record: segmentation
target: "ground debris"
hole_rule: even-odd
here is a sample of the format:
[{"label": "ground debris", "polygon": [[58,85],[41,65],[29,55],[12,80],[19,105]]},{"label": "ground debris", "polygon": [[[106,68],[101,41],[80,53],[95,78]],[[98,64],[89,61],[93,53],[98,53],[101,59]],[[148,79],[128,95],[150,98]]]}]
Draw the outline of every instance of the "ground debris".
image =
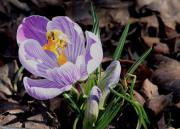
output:
[{"label": "ground debris", "polygon": [[154,58],[154,65],[158,68],[153,72],[152,76],[152,80],[158,87],[160,92],[163,93],[173,93],[174,99],[176,101],[180,100],[180,86],[179,88],[180,80],[180,63],[177,61],[173,59],[169,58],[165,56],[160,55],[156,55]]}]

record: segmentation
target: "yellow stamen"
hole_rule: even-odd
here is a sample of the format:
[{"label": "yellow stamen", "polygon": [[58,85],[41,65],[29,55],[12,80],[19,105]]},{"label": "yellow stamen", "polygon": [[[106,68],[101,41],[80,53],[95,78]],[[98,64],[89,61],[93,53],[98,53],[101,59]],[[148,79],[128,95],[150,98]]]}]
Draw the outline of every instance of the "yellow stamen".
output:
[{"label": "yellow stamen", "polygon": [[63,53],[59,55],[58,58],[58,62],[61,66],[62,65],[67,62],[67,59],[64,53]]},{"label": "yellow stamen", "polygon": [[53,31],[48,31],[46,34],[46,36],[48,40],[48,41],[43,47],[44,50],[47,50],[52,52],[57,56],[57,60],[60,65],[62,65],[67,62],[67,59],[65,53],[64,55],[64,50],[67,46],[68,39],[67,39],[65,34],[62,32],[58,30],[51,30]]}]

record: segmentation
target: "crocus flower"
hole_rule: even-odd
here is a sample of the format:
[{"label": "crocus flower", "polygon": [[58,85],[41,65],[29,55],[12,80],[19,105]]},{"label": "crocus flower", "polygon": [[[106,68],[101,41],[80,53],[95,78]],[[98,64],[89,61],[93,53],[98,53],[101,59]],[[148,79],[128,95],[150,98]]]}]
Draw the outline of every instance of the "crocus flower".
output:
[{"label": "crocus flower", "polygon": [[118,61],[113,61],[107,68],[102,79],[100,81],[98,85],[102,92],[102,96],[100,102],[100,109],[104,109],[104,104],[107,97],[110,92],[110,89],[109,88],[114,85],[117,84],[120,78],[121,69],[120,62]]},{"label": "crocus flower", "polygon": [[45,17],[36,15],[34,15],[24,19],[23,21],[19,26],[17,32],[17,40],[19,47],[19,57],[20,61],[25,68],[30,72],[35,75],[40,77],[40,79],[31,79],[27,77],[23,78],[23,82],[26,90],[28,94],[37,99],[41,100],[50,99],[66,91],[70,90],[73,84],[79,80],[83,80],[87,78],[89,74],[93,72],[100,64],[102,60],[103,55],[101,42],[97,36],[91,32],[87,31],[85,33],[85,37],[82,30],[79,25],[74,22],[69,18],[65,16],[60,16],[54,17],[51,21]]},{"label": "crocus flower", "polygon": [[97,119],[99,112],[99,102],[102,95],[101,91],[97,86],[93,86],[93,88],[91,90],[89,97],[87,101],[87,103],[84,116],[83,125],[83,129],[92,129],[92,128],[94,125]]}]

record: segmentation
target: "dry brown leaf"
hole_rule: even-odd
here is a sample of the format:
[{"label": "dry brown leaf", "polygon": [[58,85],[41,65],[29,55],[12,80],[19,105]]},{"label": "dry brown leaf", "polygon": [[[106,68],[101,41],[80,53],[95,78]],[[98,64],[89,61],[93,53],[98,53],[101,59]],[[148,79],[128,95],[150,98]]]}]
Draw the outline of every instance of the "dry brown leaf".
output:
[{"label": "dry brown leaf", "polygon": [[156,16],[155,15],[151,15],[153,16],[143,17],[139,19],[140,23],[147,24],[147,27],[154,27],[158,29],[159,28],[159,24]]},{"label": "dry brown leaf", "polygon": [[36,6],[40,8],[43,7],[57,5],[61,5],[63,3],[62,0],[37,0],[39,1],[35,0],[31,0]]},{"label": "dry brown leaf", "polygon": [[175,41],[174,52],[176,53],[180,53],[180,36],[176,38]]},{"label": "dry brown leaf", "polygon": [[166,128],[169,129],[174,129],[176,128],[170,127]]},{"label": "dry brown leaf", "polygon": [[175,106],[180,109],[180,101],[176,103]]},{"label": "dry brown leaf", "polygon": [[138,92],[134,90],[134,94],[133,92],[134,96],[135,100],[136,100],[142,105],[144,105],[145,101],[145,100],[142,95],[138,93]]},{"label": "dry brown leaf", "polygon": [[16,61],[13,61],[13,62],[6,64],[0,67],[0,72],[1,70],[0,75],[0,92],[4,93],[6,95],[12,95],[13,86],[12,85],[12,81],[15,74],[18,69],[18,67]]},{"label": "dry brown leaf", "polygon": [[109,12],[109,14],[112,19],[112,21],[119,23],[123,25],[126,25],[127,24],[130,17],[129,14],[128,8],[121,8],[123,9],[119,9],[109,10],[111,11],[107,10],[106,10],[108,15]]},{"label": "dry brown leaf", "polygon": [[164,112],[161,117],[158,121],[157,123],[158,127],[158,129],[165,129],[167,126],[166,127]]},{"label": "dry brown leaf", "polygon": [[156,96],[145,102],[147,103],[145,104],[147,108],[151,110],[155,116],[156,116],[164,111],[165,108],[171,104],[172,100],[172,94],[168,94],[170,95],[162,95]]},{"label": "dry brown leaf", "polygon": [[53,111],[57,109],[61,106],[61,103],[62,99],[57,97],[50,100],[50,107],[49,107],[51,111]]},{"label": "dry brown leaf", "polygon": [[43,114],[39,114],[28,118],[27,121],[26,123],[25,121],[25,128],[36,129],[56,129],[53,127],[49,127],[51,126],[46,125],[45,121],[42,115]]},{"label": "dry brown leaf", "polygon": [[137,7],[138,9],[146,6],[148,8],[152,10],[157,11],[160,13],[160,17],[161,17],[165,25],[173,29],[175,29],[176,22],[179,23],[180,23],[180,1],[178,0],[137,0]]},{"label": "dry brown leaf", "polygon": [[16,111],[16,113],[20,112],[24,112],[22,111],[25,110],[25,107],[18,104],[19,103],[4,101],[0,101],[1,105],[0,103],[0,113],[8,112],[14,114]]},{"label": "dry brown leaf", "polygon": [[171,39],[176,38],[180,35],[176,32],[177,31],[167,26],[165,26],[165,31],[168,39]]},{"label": "dry brown leaf", "polygon": [[[18,122],[20,121],[12,122],[12,123],[10,122],[18,118],[17,117],[17,116],[9,114],[7,115],[2,115],[1,113],[0,118],[0,125],[5,125],[9,127],[17,128],[21,128],[22,127],[22,123]],[[9,124],[8,125],[8,123],[9,123]]]},{"label": "dry brown leaf", "polygon": [[137,0],[137,5],[138,9],[148,5],[154,2],[156,0]]},{"label": "dry brown leaf", "polygon": [[1,92],[6,95],[12,95],[12,91],[6,86],[2,83],[0,83],[0,92]]},{"label": "dry brown leaf", "polygon": [[167,44],[160,42],[160,39],[156,37],[154,37],[142,36],[143,39],[147,46],[148,45],[150,47],[152,47],[155,43],[156,47],[155,45],[154,50],[158,53],[169,54],[170,52],[169,48],[168,48]]},{"label": "dry brown leaf", "polygon": [[110,8],[123,8],[131,5],[134,3],[131,1],[127,1],[113,0],[93,0],[95,5],[99,6],[97,7]]},{"label": "dry brown leaf", "polygon": [[141,92],[144,96],[144,97],[148,99],[153,99],[151,98],[155,97],[159,95],[158,91],[158,87],[151,82],[150,83],[149,79],[146,79],[143,83],[143,85],[140,91],[141,91]]},{"label": "dry brown leaf", "polygon": [[160,55],[156,55],[153,59],[153,64],[158,68],[153,72],[152,77],[152,79],[153,83],[157,84],[157,85],[159,89],[162,93],[169,93],[173,92],[174,98],[176,101],[180,100],[180,63],[177,61],[173,59],[169,58],[165,56]]},{"label": "dry brown leaf", "polygon": [[[127,20],[128,21],[130,16],[129,15],[128,6],[132,5],[130,4],[123,4],[123,3],[119,1],[113,0],[114,1],[109,1],[108,2],[112,3],[107,6],[106,2],[108,1],[102,1],[101,2],[105,3],[100,5],[98,4],[97,4],[96,11],[100,21],[98,22],[100,22],[99,26],[102,27],[108,26],[112,21],[115,22],[119,23],[123,25],[127,24]],[[69,5],[67,11],[67,15],[69,16],[79,23],[81,23],[85,25],[92,25],[92,22],[91,17],[89,12],[90,8],[90,4],[89,2],[79,1],[75,1],[75,2]],[[117,4],[117,2],[119,3],[121,4]],[[107,7],[105,8],[106,5]],[[96,3],[96,1],[94,2]],[[98,3],[99,1],[97,2]]]},{"label": "dry brown leaf", "polygon": [[[28,7],[27,3],[21,2],[18,0],[7,0],[9,3],[22,10],[26,11],[30,11],[30,8]],[[53,0],[51,0],[51,1],[52,1]]]}]

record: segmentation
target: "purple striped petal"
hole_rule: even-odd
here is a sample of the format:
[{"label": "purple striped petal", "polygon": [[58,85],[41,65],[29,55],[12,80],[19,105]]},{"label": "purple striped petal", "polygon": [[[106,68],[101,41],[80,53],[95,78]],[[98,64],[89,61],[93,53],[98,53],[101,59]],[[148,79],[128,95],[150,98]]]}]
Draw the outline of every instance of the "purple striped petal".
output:
[{"label": "purple striped petal", "polygon": [[94,34],[92,32],[86,31],[85,34],[86,34],[86,38],[87,42],[86,49],[85,61],[87,66],[87,70],[88,74],[92,73],[100,64],[102,62],[103,56],[102,46],[100,41],[98,37]]},{"label": "purple striped petal", "polygon": [[87,68],[86,70],[87,67],[85,63],[85,59],[84,55],[81,55],[77,57],[76,61],[76,65],[80,72],[80,80],[82,81],[87,79],[88,77]]},{"label": "purple striped petal", "polygon": [[33,39],[38,41],[41,45],[41,46],[45,44],[46,42],[47,44],[46,33],[46,27],[49,20],[46,17],[36,15],[30,16],[26,18],[25,17],[22,23],[18,28],[17,33],[17,40],[18,44],[19,44],[27,39]]},{"label": "purple striped petal", "polygon": [[83,54],[85,47],[85,41],[84,37],[83,32],[79,25],[74,22],[69,18],[65,16],[60,16],[53,18],[52,21],[48,22],[47,27],[48,32],[49,30],[53,30],[57,29],[61,31],[68,36],[68,37],[70,41],[70,42],[67,47],[65,51],[65,53],[68,58],[68,60],[74,63],[75,63],[76,59],[78,56]]},{"label": "purple striped petal", "polygon": [[35,75],[47,78],[47,74],[46,73],[48,69],[51,69],[55,67],[58,67],[58,63],[47,55],[40,45],[37,41],[32,39],[27,39],[29,40],[25,40],[19,47],[19,58],[21,63],[27,70]]},{"label": "purple striped petal", "polygon": [[99,103],[100,98],[102,95],[101,91],[97,86],[93,86],[93,87],[90,93],[90,99],[89,97],[90,101],[97,101],[95,102]]},{"label": "purple striped petal", "polygon": [[53,69],[50,69],[48,72],[48,78],[54,81],[60,85],[61,87],[74,84],[74,83],[80,79],[80,73],[77,67],[73,63],[69,62],[68,62],[64,64],[60,67],[57,67]]},{"label": "purple striped petal", "polygon": [[25,77],[23,80],[24,86],[28,94],[33,97],[39,100],[45,100],[53,98],[62,93],[71,89],[72,86],[71,85],[62,87],[59,87],[59,84],[55,82],[47,80],[48,79],[42,79],[36,80]]}]

